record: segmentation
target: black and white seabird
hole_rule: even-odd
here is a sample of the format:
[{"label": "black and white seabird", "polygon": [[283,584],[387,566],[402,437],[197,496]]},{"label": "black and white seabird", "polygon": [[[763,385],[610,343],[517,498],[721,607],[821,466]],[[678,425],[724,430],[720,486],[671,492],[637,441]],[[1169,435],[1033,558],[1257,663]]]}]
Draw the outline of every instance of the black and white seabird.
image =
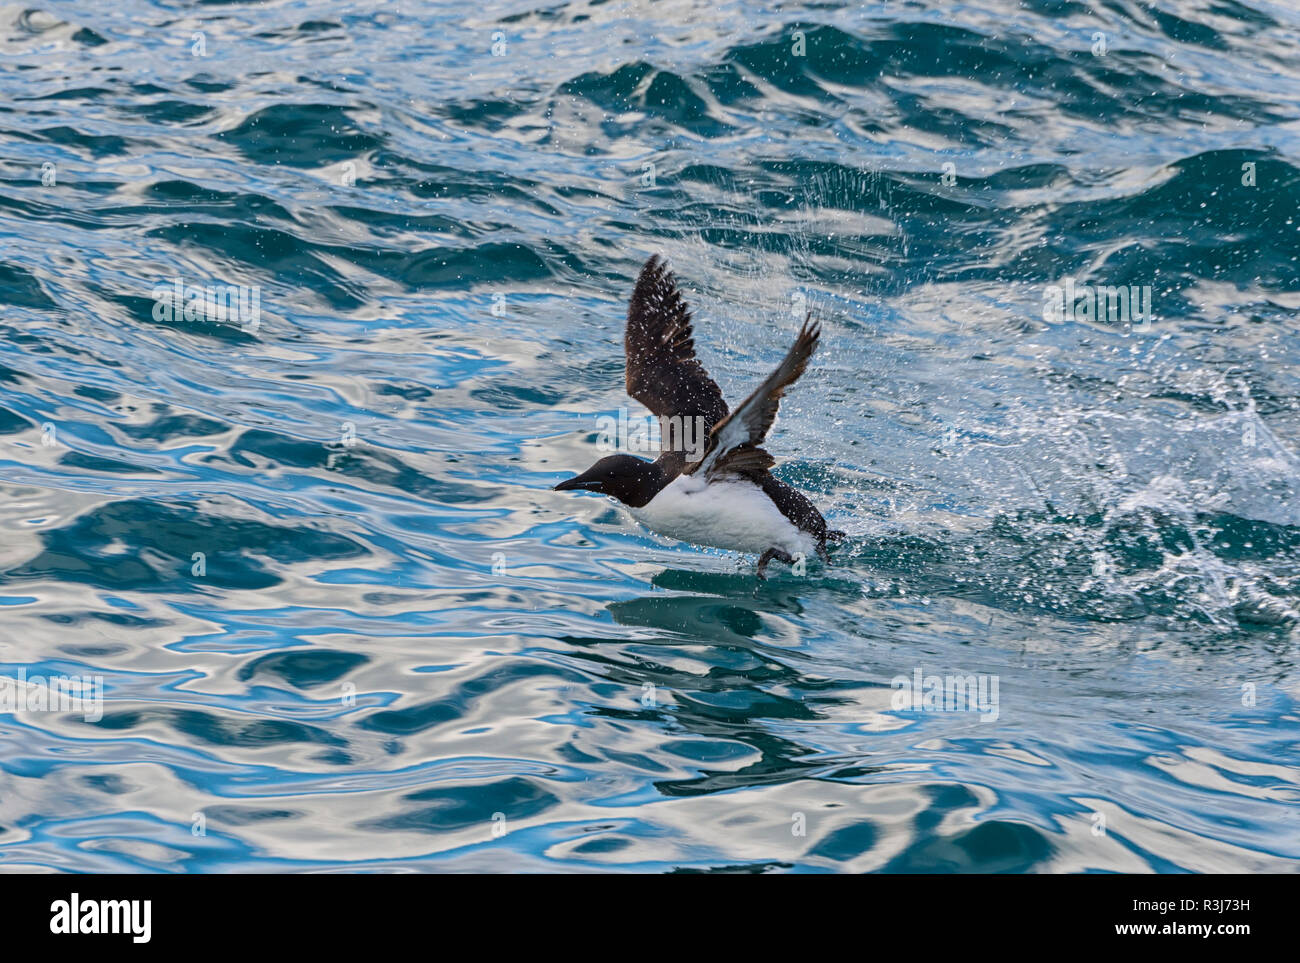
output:
[{"label": "black and white seabird", "polygon": [[719,389],[695,355],[691,315],[671,273],[656,255],[642,269],[629,305],[625,335],[626,392],[662,419],[698,419],[709,439],[697,461],[690,461],[686,450],[665,450],[653,463],[626,453],[603,457],[584,473],[556,485],[554,489],[592,491],[617,498],[649,529],[682,541],[759,555],[757,574],[762,579],[772,558],[790,565],[814,552],[827,563],[826,541],[844,538],[844,532],[829,531],[821,514],[804,495],[769,474],[775,459],[760,446],[774,422],[783,393],[803,373],[819,341],[820,329],[808,316],[786,358],[740,406],[730,413]]}]

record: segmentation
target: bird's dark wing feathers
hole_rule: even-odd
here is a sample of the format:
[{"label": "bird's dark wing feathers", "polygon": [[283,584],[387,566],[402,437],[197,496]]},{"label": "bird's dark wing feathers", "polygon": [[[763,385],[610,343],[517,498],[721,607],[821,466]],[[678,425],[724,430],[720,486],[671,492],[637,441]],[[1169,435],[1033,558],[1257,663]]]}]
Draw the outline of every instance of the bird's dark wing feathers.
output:
[{"label": "bird's dark wing feathers", "polygon": [[719,389],[695,355],[690,311],[678,290],[673,276],[657,256],[652,256],[642,270],[630,301],[625,334],[626,384],[627,393],[658,416],[702,417],[706,433],[727,416],[728,408]]},{"label": "bird's dark wing feathers", "polygon": [[707,476],[731,474],[760,478],[776,461],[760,446],[775,420],[781,399],[786,389],[803,374],[819,340],[821,328],[812,321],[809,312],[794,344],[782,362],[746,400],[714,427],[704,457],[686,470],[689,474],[703,470]]}]

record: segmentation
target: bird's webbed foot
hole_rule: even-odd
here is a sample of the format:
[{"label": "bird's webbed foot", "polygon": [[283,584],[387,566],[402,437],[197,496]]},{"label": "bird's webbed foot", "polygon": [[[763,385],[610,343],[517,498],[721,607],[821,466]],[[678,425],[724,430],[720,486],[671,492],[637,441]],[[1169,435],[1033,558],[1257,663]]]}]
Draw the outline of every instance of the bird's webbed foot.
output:
[{"label": "bird's webbed foot", "polygon": [[760,579],[766,579],[766,568],[770,561],[775,559],[789,565],[795,564],[795,559],[788,553],[781,549],[773,547],[766,550],[760,557],[757,564],[757,577]]}]

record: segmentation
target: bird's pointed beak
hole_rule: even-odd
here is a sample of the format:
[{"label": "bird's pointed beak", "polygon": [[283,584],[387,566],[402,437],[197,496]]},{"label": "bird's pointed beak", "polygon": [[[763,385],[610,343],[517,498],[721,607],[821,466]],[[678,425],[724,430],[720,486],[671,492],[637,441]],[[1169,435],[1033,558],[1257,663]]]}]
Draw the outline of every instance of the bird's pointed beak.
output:
[{"label": "bird's pointed beak", "polygon": [[594,490],[598,487],[598,483],[586,479],[584,475],[579,475],[561,482],[555,486],[553,490],[560,491],[585,490],[589,491]]}]

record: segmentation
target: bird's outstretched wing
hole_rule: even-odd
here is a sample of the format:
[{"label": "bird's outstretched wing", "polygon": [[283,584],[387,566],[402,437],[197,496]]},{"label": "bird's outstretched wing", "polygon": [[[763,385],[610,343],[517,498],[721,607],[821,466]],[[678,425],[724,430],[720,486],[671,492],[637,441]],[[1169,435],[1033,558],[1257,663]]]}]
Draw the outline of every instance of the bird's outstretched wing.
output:
[{"label": "bird's outstretched wing", "polygon": [[690,311],[678,290],[673,276],[657,256],[652,256],[642,270],[630,300],[625,334],[626,384],[627,393],[659,417],[703,418],[701,437],[727,416],[728,408],[719,389],[695,355]]},{"label": "bird's outstretched wing", "polygon": [[753,475],[762,473],[775,464],[774,458],[760,446],[775,420],[781,399],[786,389],[803,374],[820,338],[820,326],[812,322],[810,312],[794,344],[782,362],[746,400],[713,428],[705,453],[701,460],[686,469],[687,473],[703,472],[708,476],[727,474]]}]

